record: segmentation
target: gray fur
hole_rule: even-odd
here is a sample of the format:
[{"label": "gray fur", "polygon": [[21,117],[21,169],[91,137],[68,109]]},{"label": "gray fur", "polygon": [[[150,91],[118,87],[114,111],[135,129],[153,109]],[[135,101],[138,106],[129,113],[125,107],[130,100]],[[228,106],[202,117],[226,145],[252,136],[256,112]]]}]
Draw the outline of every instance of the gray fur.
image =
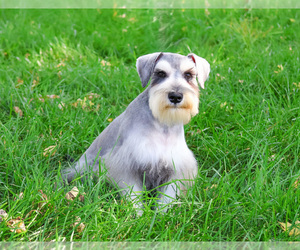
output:
[{"label": "gray fur", "polygon": [[[188,148],[185,142],[183,124],[178,124],[168,125],[160,123],[153,115],[149,105],[149,100],[150,90],[153,86],[151,85],[132,101],[124,112],[114,120],[110,124],[95,140],[74,166],[66,170],[64,174],[64,179],[70,182],[77,176],[83,175],[92,166],[94,172],[98,172],[99,168],[106,167],[108,179],[124,190],[124,194],[130,194],[132,199],[137,198],[138,192],[142,191],[145,186],[147,190],[156,188],[172,180],[180,180],[194,177],[197,173],[197,163],[192,153]],[[178,71],[180,67],[182,60],[186,60],[187,57],[181,55],[169,53],[155,53],[142,56],[137,60],[137,70],[144,88],[146,86],[152,75],[157,62],[162,58]],[[178,186],[173,183],[159,189],[167,196],[160,199],[162,204],[168,203],[178,195]],[[165,84],[163,80],[161,84]],[[188,84],[184,88],[188,88]]]},{"label": "gray fur", "polygon": [[156,62],[162,54],[157,52],[156,53],[145,55],[138,58],[136,65],[137,70],[142,83],[142,88],[146,87],[148,83],[153,72],[154,67]]},{"label": "gray fur", "polygon": [[65,176],[68,181],[69,182],[73,180],[76,174],[83,174],[84,170],[83,166],[87,162],[89,166],[95,165],[93,171],[97,173],[99,165],[99,159],[94,162],[97,155],[101,158],[110,154],[116,154],[118,150],[122,145],[124,140],[126,140],[129,135],[128,131],[130,131],[135,128],[140,124],[142,124],[141,129],[145,130],[145,134],[153,128],[153,117],[149,108],[148,101],[148,91],[146,90],[137,97],[127,108],[123,113],[111,122],[109,126],[105,128],[102,132],[94,141],[91,145],[81,157],[74,167],[65,171]]}]

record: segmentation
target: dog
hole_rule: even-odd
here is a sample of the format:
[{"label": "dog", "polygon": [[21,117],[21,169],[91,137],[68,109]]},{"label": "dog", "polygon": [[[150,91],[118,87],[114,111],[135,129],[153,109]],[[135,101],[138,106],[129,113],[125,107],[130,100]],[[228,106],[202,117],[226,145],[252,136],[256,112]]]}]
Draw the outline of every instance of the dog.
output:
[{"label": "dog", "polygon": [[[145,190],[158,189],[158,204],[163,209],[179,195],[187,189],[197,174],[197,162],[193,154],[186,144],[183,125],[187,124],[198,112],[199,100],[199,85],[203,89],[210,72],[210,64],[204,59],[194,54],[185,56],[178,54],[157,52],[142,56],[137,59],[136,66],[143,88],[147,86],[150,79],[150,84],[139,96],[132,101],[124,112],[110,123],[108,127],[100,134],[81,157],[74,167],[67,170],[63,176],[69,183],[78,175],[82,175],[91,167],[95,173],[104,165],[107,171],[107,178],[122,190],[122,194],[128,194],[134,201]],[[142,214],[142,204],[138,203],[138,214]]]}]

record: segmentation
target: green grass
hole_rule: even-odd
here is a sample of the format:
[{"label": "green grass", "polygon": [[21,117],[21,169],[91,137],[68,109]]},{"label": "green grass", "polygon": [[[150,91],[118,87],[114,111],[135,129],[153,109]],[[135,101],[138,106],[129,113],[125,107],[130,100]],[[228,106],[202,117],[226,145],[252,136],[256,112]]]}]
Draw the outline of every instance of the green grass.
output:
[{"label": "green grass", "polygon": [[[291,236],[282,230],[278,222],[288,222],[294,224],[299,218],[300,190],[292,185],[300,176],[300,105],[300,52],[299,10],[240,10],[168,10],[1,10],[0,29],[0,209],[7,211],[9,219],[22,218],[26,227],[26,233],[12,233],[5,222],[0,222],[0,240],[5,241],[49,241],[53,240],[100,241],[285,241],[300,240],[299,236]],[[200,97],[200,113],[185,127],[187,143],[196,156],[199,166],[199,174],[193,188],[164,215],[147,207],[142,217],[136,217],[132,203],[119,197],[118,192],[106,183],[102,174],[98,182],[77,183],[65,188],[54,185],[60,178],[60,170],[68,164],[64,156],[69,155],[77,159],[104,128],[127,107],[130,102],[143,90],[135,68],[135,61],[138,56],[157,51],[167,51],[187,54],[191,51],[207,59],[211,65],[211,74]],[[72,202],[65,199],[65,195],[75,184],[85,197],[83,202],[77,198]],[[78,232],[74,225],[77,215],[85,225],[83,232]],[[40,189],[47,197],[47,204],[42,206],[42,195]],[[15,106],[22,110],[22,117],[15,112]],[[51,152],[44,151],[50,146],[54,146]],[[89,101],[89,93],[97,94]],[[48,98],[47,95],[57,95],[59,98]]]}]

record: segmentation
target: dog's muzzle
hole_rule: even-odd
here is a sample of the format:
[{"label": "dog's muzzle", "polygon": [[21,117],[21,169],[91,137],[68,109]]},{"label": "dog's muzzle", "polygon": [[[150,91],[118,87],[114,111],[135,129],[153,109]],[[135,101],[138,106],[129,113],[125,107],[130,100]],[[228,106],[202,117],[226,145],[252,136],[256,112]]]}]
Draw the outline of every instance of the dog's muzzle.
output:
[{"label": "dog's muzzle", "polygon": [[175,92],[170,92],[168,95],[168,97],[169,101],[173,104],[177,104],[181,102],[183,99],[183,94],[181,93]]}]

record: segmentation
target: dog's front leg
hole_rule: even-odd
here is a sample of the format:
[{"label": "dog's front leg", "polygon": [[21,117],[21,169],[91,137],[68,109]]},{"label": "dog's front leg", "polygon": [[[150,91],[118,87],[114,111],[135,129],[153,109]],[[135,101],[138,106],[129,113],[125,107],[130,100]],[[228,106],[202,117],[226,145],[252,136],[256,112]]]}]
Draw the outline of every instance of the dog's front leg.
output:
[{"label": "dog's front leg", "polygon": [[143,214],[143,205],[141,201],[139,199],[141,198],[142,194],[142,189],[137,186],[139,185],[134,185],[131,191],[131,192],[130,196],[132,201],[134,202],[133,205],[136,210],[136,212],[138,216],[142,216]]},{"label": "dog's front leg", "polygon": [[162,187],[161,192],[159,196],[160,197],[158,201],[158,206],[163,212],[167,212],[172,202],[176,199],[177,191],[177,186],[174,182]]},{"label": "dog's front leg", "polygon": [[141,186],[137,184],[136,184],[129,186],[127,184],[127,188],[126,188],[122,190],[122,194],[126,197],[130,197],[131,200],[138,216],[142,216],[143,212],[143,205],[140,199],[141,199],[143,190]]}]

